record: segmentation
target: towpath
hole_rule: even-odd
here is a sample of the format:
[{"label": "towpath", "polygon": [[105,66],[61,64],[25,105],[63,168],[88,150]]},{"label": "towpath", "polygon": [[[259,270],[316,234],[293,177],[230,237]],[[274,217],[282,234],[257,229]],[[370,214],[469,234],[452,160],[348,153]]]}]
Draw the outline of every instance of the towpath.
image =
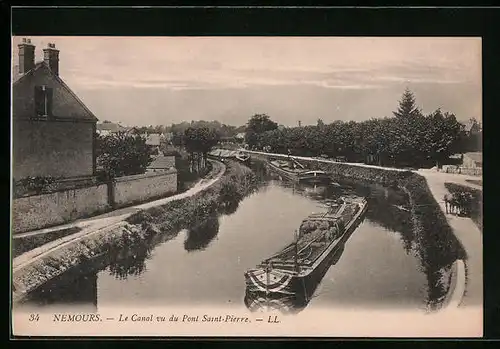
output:
[{"label": "towpath", "polygon": [[[483,257],[482,231],[478,227],[470,218],[460,217],[451,214],[447,214],[444,199],[444,195],[449,193],[444,184],[447,182],[455,183],[472,188],[482,190],[482,186],[470,182],[467,180],[477,180],[482,178],[480,177],[457,174],[451,174],[430,170],[420,169],[413,172],[423,176],[426,180],[433,196],[440,206],[450,226],[453,230],[456,237],[462,244],[467,254],[467,260],[465,261],[466,276],[465,274],[466,283],[465,287],[456,286],[465,291],[462,295],[458,295],[458,300],[456,303],[462,306],[481,306],[483,302],[483,267],[482,263]],[[356,163],[341,163],[347,165],[395,171],[405,171],[407,170],[401,169]],[[239,149],[244,152],[277,157],[287,158],[288,156],[284,154],[277,154]],[[313,158],[309,157],[291,156],[296,159],[311,160],[327,163],[336,163],[331,160]]]},{"label": "towpath", "polygon": [[482,232],[474,222],[469,218],[456,216],[451,214],[447,214],[444,199],[444,195],[449,193],[444,184],[447,182],[456,183],[473,188],[482,190],[482,187],[466,181],[466,179],[478,179],[478,177],[467,176],[456,174],[450,174],[421,170],[416,172],[425,177],[429,187],[435,199],[439,204],[450,226],[468,254],[465,263],[467,284],[465,288],[465,293],[462,298],[460,304],[462,306],[481,306],[483,303],[483,253]]},{"label": "towpath", "polygon": [[75,234],[69,235],[43,245],[20,255],[13,260],[13,270],[14,272],[61,247],[92,233],[123,221],[135,213],[139,211],[164,205],[170,202],[183,199],[194,195],[206,189],[218,181],[223,175],[226,169],[225,165],[221,162],[210,160],[214,166],[211,174],[208,178],[200,180],[190,189],[182,193],[142,204],[120,209],[104,214],[62,225],[50,228],[14,235],[13,239],[29,236],[34,236],[76,227],[83,229]]}]

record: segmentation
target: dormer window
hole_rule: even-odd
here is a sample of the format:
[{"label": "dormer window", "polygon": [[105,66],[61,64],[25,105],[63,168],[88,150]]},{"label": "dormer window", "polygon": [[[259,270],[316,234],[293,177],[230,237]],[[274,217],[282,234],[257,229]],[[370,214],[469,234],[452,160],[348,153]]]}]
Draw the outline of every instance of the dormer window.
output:
[{"label": "dormer window", "polygon": [[46,86],[45,84],[41,86],[35,86],[34,96],[35,104],[35,117],[47,117],[52,115],[52,98],[53,92],[52,88]]}]

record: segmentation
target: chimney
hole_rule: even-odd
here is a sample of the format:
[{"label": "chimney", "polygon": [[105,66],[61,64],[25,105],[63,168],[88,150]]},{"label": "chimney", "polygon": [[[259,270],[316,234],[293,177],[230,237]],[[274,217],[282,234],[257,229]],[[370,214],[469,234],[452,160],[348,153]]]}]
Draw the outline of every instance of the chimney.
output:
[{"label": "chimney", "polygon": [[44,61],[45,63],[55,75],[59,75],[59,50],[56,49],[54,43],[49,43],[47,47],[48,48],[43,49],[44,55]]},{"label": "chimney", "polygon": [[19,73],[24,74],[28,72],[34,68],[35,64],[35,46],[31,44],[31,39],[23,38],[21,44],[18,44],[19,68]]}]

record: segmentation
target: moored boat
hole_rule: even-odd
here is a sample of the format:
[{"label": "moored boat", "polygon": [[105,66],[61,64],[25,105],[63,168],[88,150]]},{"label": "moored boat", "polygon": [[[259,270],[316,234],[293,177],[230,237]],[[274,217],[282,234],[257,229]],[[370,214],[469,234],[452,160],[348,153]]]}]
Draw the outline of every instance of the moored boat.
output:
[{"label": "moored boat", "polygon": [[311,171],[305,171],[299,174],[298,179],[299,182],[320,183],[330,182],[331,181],[331,177],[325,171],[317,170],[313,170]]},{"label": "moored boat", "polygon": [[301,183],[331,183],[331,177],[327,172],[318,170],[308,170],[301,164],[293,159],[287,161],[283,160],[277,160],[268,162],[269,168],[283,178]]},{"label": "moored boat", "polygon": [[314,291],[317,279],[322,277],[339,251],[343,250],[345,241],[360,223],[367,208],[367,201],[363,198],[342,198],[338,202],[334,202],[326,212],[313,214],[304,219],[300,227],[295,241],[276,254],[268,258],[252,269],[248,270],[245,274],[245,278],[248,292],[259,292],[268,294],[292,295],[298,292],[308,294]]},{"label": "moored boat", "polygon": [[223,162],[227,159],[230,159],[238,161],[242,163],[247,164],[250,162],[250,156],[247,154],[241,151],[222,149],[213,149],[208,155],[212,158],[216,159]]},{"label": "moored boat", "polygon": [[234,158],[242,163],[247,164],[250,162],[250,157],[249,155],[245,153],[240,151],[241,152],[236,153]]}]

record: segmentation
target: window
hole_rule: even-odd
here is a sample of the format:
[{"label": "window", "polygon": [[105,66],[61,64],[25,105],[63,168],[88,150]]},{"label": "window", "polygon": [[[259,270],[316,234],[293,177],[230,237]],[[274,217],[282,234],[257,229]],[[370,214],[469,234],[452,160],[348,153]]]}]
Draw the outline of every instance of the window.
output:
[{"label": "window", "polygon": [[35,86],[35,91],[34,95],[35,103],[35,117],[46,117],[52,115],[52,98],[53,92],[52,88],[51,88],[44,85],[40,86]]}]

